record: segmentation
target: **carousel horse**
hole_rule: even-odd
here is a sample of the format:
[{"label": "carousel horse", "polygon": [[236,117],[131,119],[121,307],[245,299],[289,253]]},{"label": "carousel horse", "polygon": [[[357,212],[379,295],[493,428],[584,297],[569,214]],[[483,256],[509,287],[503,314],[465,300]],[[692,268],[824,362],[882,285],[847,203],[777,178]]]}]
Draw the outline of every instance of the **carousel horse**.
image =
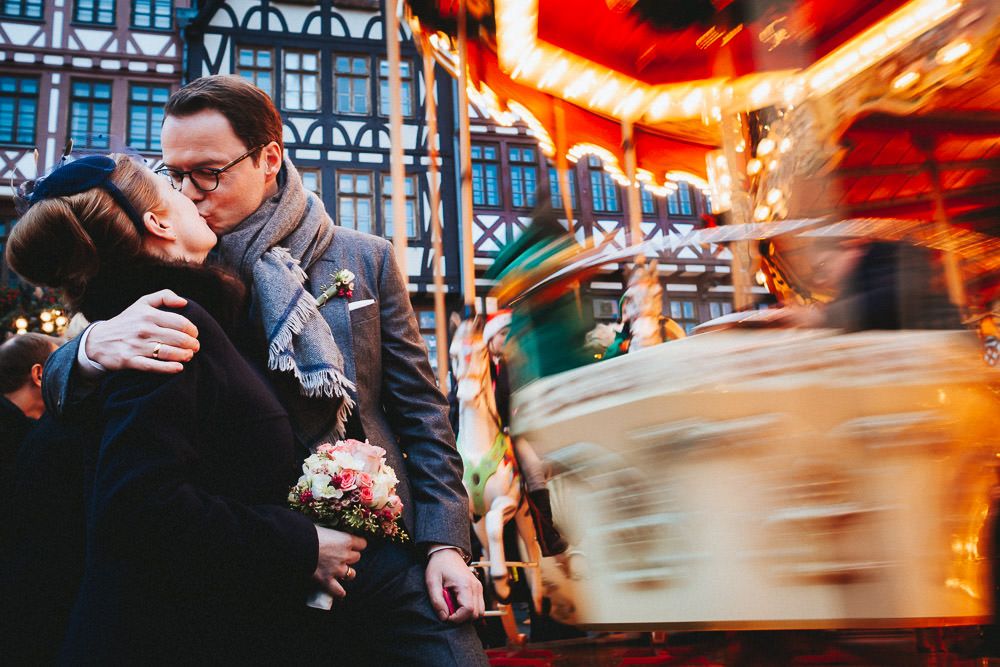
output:
[{"label": "carousel horse", "polygon": [[[469,496],[474,529],[483,549],[483,560],[489,563],[488,572],[495,592],[500,600],[506,600],[510,593],[509,575],[503,540],[504,525],[513,518],[526,553],[525,562],[540,563],[541,553],[527,503],[523,497],[521,481],[509,436],[501,429],[491,380],[489,352],[482,336],[483,322],[480,318],[461,322],[455,332],[450,350],[457,387],[459,406],[459,420],[457,447],[464,464],[463,482]],[[542,588],[538,566],[525,569],[535,611],[540,612]]]},{"label": "carousel horse", "polygon": [[663,289],[658,277],[657,262],[654,260],[648,263],[636,262],[630,274],[622,305],[623,321],[630,323],[631,337],[628,349],[633,351],[654,346],[668,340],[673,340],[685,337],[684,329],[673,320],[662,315],[663,301]]}]

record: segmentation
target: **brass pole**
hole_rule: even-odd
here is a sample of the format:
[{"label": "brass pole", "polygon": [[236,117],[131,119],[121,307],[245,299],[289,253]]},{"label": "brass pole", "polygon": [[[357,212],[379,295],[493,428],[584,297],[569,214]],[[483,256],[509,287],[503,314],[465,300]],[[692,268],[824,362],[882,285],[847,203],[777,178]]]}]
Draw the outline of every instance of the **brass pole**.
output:
[{"label": "brass pole", "polygon": [[398,9],[400,0],[385,0],[385,27],[389,74],[390,112],[390,169],[392,188],[391,199],[393,242],[397,263],[405,281],[409,282],[409,274],[407,270],[407,255],[408,235],[406,229],[405,207],[406,203],[402,121],[402,113]]},{"label": "brass pole", "polygon": [[628,235],[629,245],[637,245],[643,243],[643,237],[641,229],[641,221],[640,194],[636,184],[636,157],[634,139],[634,128],[631,120],[622,120],[622,142],[624,150],[625,164],[625,175],[629,182],[626,188],[626,192],[628,223]]},{"label": "brass pole", "polygon": [[437,343],[437,369],[439,386],[443,391],[447,388],[448,376],[448,345],[443,268],[443,255],[442,228],[440,214],[441,197],[440,192],[441,181],[438,163],[439,157],[435,73],[435,63],[430,50],[430,45],[424,41],[422,51],[425,94],[425,113],[427,133],[428,173],[428,182],[430,193],[432,249],[432,269],[434,288],[435,332]]},{"label": "brass pole", "polygon": [[460,142],[461,204],[461,214],[460,218],[462,255],[462,281],[464,302],[466,307],[465,318],[471,317],[474,313],[476,296],[475,281],[474,251],[472,230],[473,220],[470,122],[468,108],[469,104],[467,87],[468,77],[467,23],[466,0],[458,0],[458,35],[459,69],[458,94]]}]

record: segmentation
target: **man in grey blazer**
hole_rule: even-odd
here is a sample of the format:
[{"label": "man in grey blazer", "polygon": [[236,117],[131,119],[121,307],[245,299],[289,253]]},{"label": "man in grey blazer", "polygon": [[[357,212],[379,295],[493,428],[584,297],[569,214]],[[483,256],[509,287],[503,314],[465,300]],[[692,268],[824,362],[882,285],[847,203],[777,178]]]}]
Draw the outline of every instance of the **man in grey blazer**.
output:
[{"label": "man in grey blazer", "polygon": [[[293,165],[283,158],[282,119],[268,96],[239,77],[213,76],[199,79],[178,90],[167,103],[161,139],[165,164],[158,172],[194,201],[200,213],[220,238],[218,249],[224,263],[238,272],[250,287],[257,348],[303,446],[309,448],[343,434],[368,440],[386,449],[388,463],[398,472],[406,526],[415,544],[411,548],[371,540],[356,567],[328,571],[330,588],[346,593],[331,613],[331,657],[350,649],[359,664],[485,665],[486,657],[469,621],[483,615],[482,587],[465,562],[470,548],[468,502],[445,399],[435,384],[402,276],[387,240],[334,225],[317,196],[305,191]],[[47,400],[58,413],[84,380],[107,370],[130,369],[165,373],[178,372],[198,349],[197,332],[187,319],[161,308],[182,307],[184,301],[168,291],[147,296],[114,319],[93,324],[82,336],[55,353],[46,369]]]}]

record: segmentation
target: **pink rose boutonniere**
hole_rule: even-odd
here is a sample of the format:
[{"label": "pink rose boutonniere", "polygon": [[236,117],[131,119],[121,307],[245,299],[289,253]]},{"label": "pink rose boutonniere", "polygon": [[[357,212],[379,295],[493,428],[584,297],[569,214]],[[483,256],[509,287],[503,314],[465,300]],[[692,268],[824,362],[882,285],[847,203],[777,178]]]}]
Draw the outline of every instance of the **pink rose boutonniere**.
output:
[{"label": "pink rose boutonniere", "polygon": [[317,307],[324,305],[329,299],[334,297],[345,298],[352,298],[355,285],[355,274],[349,270],[345,269],[342,269],[331,275],[331,285],[325,288],[321,295],[317,299]]}]

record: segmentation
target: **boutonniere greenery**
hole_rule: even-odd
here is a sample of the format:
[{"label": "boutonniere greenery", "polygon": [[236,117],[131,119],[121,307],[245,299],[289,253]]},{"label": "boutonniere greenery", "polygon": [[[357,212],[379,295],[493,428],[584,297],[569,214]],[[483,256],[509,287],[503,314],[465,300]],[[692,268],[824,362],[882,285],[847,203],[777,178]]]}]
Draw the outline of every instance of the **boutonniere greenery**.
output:
[{"label": "boutonniere greenery", "polygon": [[317,306],[320,307],[333,297],[348,298],[353,297],[355,274],[347,269],[341,269],[331,275],[331,284],[324,288],[323,292],[317,299]]}]

